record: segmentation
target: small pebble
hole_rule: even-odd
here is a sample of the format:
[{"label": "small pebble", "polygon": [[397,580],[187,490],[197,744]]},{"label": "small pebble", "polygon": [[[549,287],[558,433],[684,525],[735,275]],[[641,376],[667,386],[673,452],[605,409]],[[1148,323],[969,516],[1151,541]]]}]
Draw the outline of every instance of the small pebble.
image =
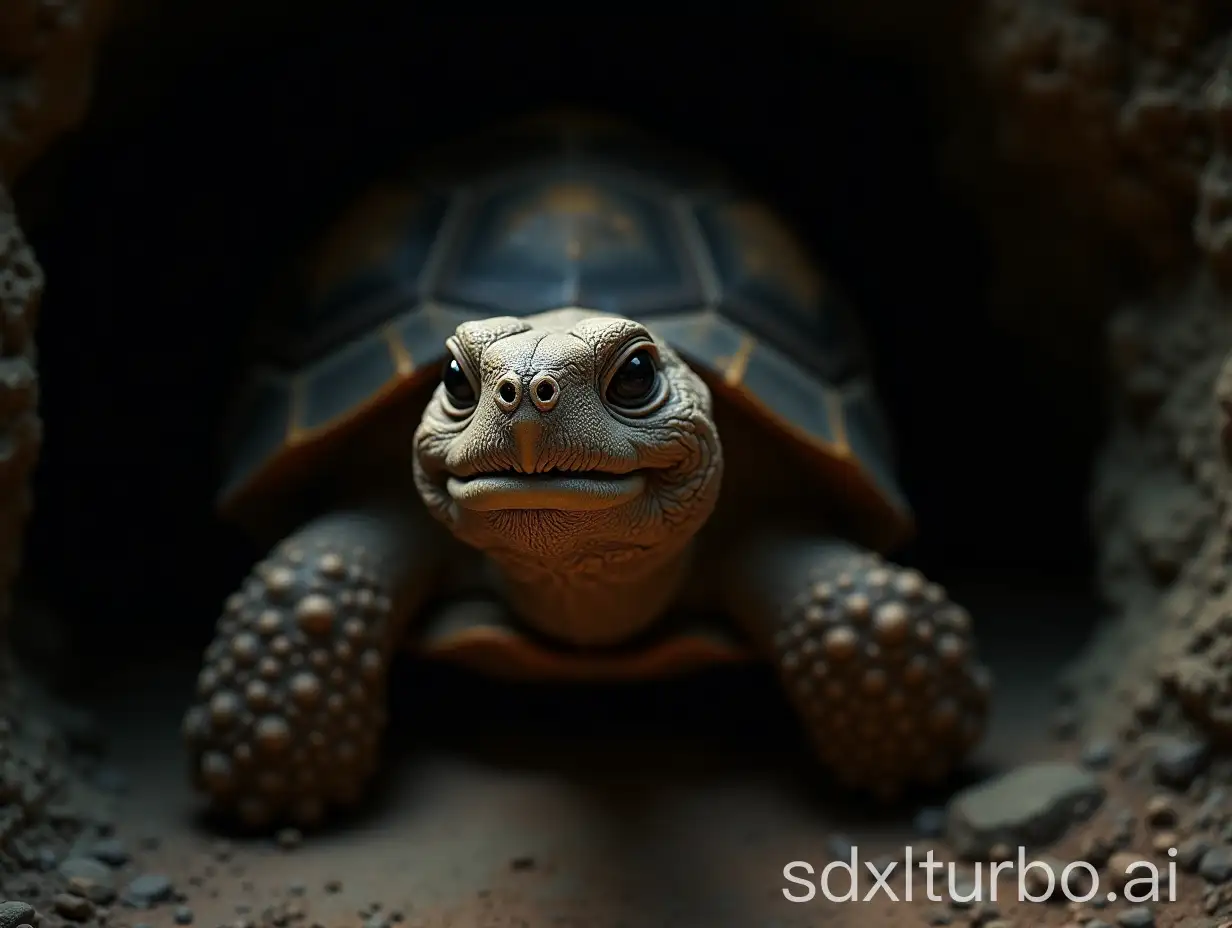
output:
[{"label": "small pebble", "polygon": [[178,906],[174,911],[173,916],[175,923],[179,925],[188,925],[192,923],[194,919],[194,914],[191,908],[184,906]]},{"label": "small pebble", "polygon": [[1145,806],[1145,815],[1147,823],[1155,827],[1167,827],[1175,824],[1177,817],[1175,805],[1170,796],[1156,795],[1148,799]]},{"label": "small pebble", "polygon": [[1226,793],[1221,789],[1213,789],[1206,797],[1195,814],[1194,825],[1198,828],[1211,828],[1218,819],[1225,800]]},{"label": "small pebble", "polygon": [[534,857],[528,855],[518,857],[511,860],[510,865],[511,869],[515,871],[529,871],[535,868],[536,862]]},{"label": "small pebble", "polygon": [[113,867],[121,867],[130,860],[130,854],[122,841],[116,838],[103,838],[93,844],[90,850],[90,856],[95,859]]},{"label": "small pebble", "polygon": [[70,893],[61,893],[54,896],[52,900],[52,906],[57,914],[74,921],[85,921],[95,914],[95,906],[90,900]]},{"label": "small pebble", "polygon": [[1182,841],[1178,846],[1176,860],[1179,868],[1183,871],[1189,873],[1196,873],[1203,857],[1211,848],[1211,841],[1201,836],[1195,836]]},{"label": "small pebble", "polygon": [[1121,912],[1117,917],[1117,924],[1123,928],[1152,928],[1156,922],[1153,912],[1145,906],[1135,906]]},{"label": "small pebble", "polygon": [[1168,852],[1176,848],[1179,842],[1179,837],[1175,832],[1167,831],[1161,831],[1156,833],[1152,839],[1152,848],[1154,852],[1160,855],[1168,855]]},{"label": "small pebble", "polygon": [[169,878],[160,874],[146,874],[136,878],[129,883],[125,889],[124,894],[126,900],[139,907],[148,907],[156,903],[165,901],[173,895],[173,886]]},{"label": "small pebble", "polygon": [[96,904],[107,904],[115,898],[115,889],[110,883],[104,884],[83,876],[74,876],[67,881],[68,890],[75,895],[85,898]]},{"label": "small pebble", "polygon": [[1152,768],[1156,781],[1164,785],[1186,790],[1190,783],[1205,767],[1209,759],[1210,752],[1207,743],[1200,741],[1170,737],[1161,739],[1155,746]]},{"label": "small pebble", "polygon": [[91,857],[69,857],[58,866],[58,873],[66,882],[77,877],[105,886],[114,887],[114,875],[110,868],[103,863]]},{"label": "small pebble", "polygon": [[1105,739],[1097,739],[1089,742],[1084,746],[1081,755],[1081,763],[1090,770],[1103,770],[1110,766],[1114,755],[1113,743]]},{"label": "small pebble", "polygon": [[285,850],[291,850],[300,846],[303,840],[302,832],[298,829],[294,828],[284,828],[277,832],[276,839],[279,846]]},{"label": "small pebble", "polygon": [[1224,845],[1210,848],[1203,856],[1199,865],[1198,872],[1207,881],[1214,884],[1219,884],[1227,882],[1232,878],[1232,847]]},{"label": "small pebble", "polygon": [[952,915],[944,909],[935,907],[929,909],[925,914],[925,919],[928,925],[935,926],[946,926],[951,924],[953,920]]},{"label": "small pebble", "polygon": [[1136,874],[1140,873],[1140,869],[1133,869],[1140,859],[1139,855],[1132,852],[1120,851],[1110,856],[1107,865],[1107,871],[1114,888],[1119,891],[1123,890],[1127,884]]}]

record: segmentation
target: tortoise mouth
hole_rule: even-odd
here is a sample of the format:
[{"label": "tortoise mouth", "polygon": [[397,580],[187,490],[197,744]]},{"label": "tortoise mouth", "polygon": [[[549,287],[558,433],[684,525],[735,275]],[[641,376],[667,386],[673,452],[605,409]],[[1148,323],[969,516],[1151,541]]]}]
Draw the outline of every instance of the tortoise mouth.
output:
[{"label": "tortoise mouth", "polygon": [[459,507],[474,511],[526,510],[596,511],[614,508],[635,499],[645,491],[646,475],[640,471],[620,473],[595,470],[581,471],[552,470],[533,473],[510,471],[478,473],[465,477],[449,476],[446,482],[447,492]]}]

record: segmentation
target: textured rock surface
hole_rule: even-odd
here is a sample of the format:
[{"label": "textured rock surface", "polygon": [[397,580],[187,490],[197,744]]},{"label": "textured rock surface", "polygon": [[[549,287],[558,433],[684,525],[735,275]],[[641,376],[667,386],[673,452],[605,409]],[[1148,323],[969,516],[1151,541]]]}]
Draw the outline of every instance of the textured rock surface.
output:
[{"label": "textured rock surface", "polygon": [[32,506],[30,479],[39,454],[43,427],[38,412],[38,378],[34,335],[43,283],[43,274],[19,224],[7,186],[62,132],[82,117],[88,96],[91,53],[101,6],[95,3],[48,0],[8,0],[0,5],[0,182],[0,876],[5,877],[1,897],[16,895],[24,888],[24,875],[46,869],[87,824],[72,803],[75,782],[66,737],[20,688],[8,651],[7,626],[11,588],[20,567],[23,531]]},{"label": "textured rock surface", "polygon": [[0,175],[11,182],[62,133],[83,118],[90,97],[93,51],[110,5],[109,0],[7,0],[0,8],[0,119]]},{"label": "textured rock surface", "polygon": [[[996,155],[1022,182],[1048,192],[1026,226],[1051,220],[1065,254],[1043,255],[1012,235],[1006,239],[1000,287],[1008,292],[1030,276],[1062,278],[1071,295],[1021,323],[1045,341],[1059,342],[1082,314],[1101,328],[1111,377],[1112,425],[1094,475],[1093,524],[1099,547],[1099,586],[1114,612],[1068,682],[1075,695],[1088,694],[1089,728],[1134,734],[1146,727],[1177,728],[1183,713],[1209,735],[1226,737],[1229,692],[1227,567],[1228,483],[1220,450],[1222,419],[1215,396],[1222,360],[1232,345],[1227,289],[1232,266],[1232,8],[1212,0],[1121,4],[1090,0],[989,0],[974,18],[976,68],[991,94]],[[995,229],[1027,214],[1011,210],[989,221]]]},{"label": "textured rock surface", "polygon": [[1078,767],[1062,763],[1040,763],[1022,767],[960,792],[951,800],[947,812],[946,836],[956,852],[969,859],[985,859],[995,845],[1033,847],[1049,844],[1062,836],[1070,825],[1089,816],[1104,799],[1105,789],[1094,775]]},{"label": "textured rock surface", "polygon": [[105,0],[12,0],[0,6],[0,326],[0,615],[8,612],[7,594],[20,564],[22,532],[31,507],[29,483],[41,442],[41,424],[38,414],[36,349],[33,339],[43,282],[42,272],[20,228],[7,187],[59,135],[82,118],[88,101],[93,52],[105,13]]},{"label": "textured rock surface", "polygon": [[1176,3],[1116,3],[1097,0],[990,0],[984,13],[978,55],[999,103],[1001,152],[1013,161],[1048,173],[1057,185],[1054,198],[1066,203],[1070,212],[1102,230],[1111,244],[1126,246],[1149,261],[1148,270],[1177,269],[1199,243],[1217,265],[1227,265],[1226,160],[1231,99],[1224,72],[1232,11],[1213,0],[1182,0]]}]

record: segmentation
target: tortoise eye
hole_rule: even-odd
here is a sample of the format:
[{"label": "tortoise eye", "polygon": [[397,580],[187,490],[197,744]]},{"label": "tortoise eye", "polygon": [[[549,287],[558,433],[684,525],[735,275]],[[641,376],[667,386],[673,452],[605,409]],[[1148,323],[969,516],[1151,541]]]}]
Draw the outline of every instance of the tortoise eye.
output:
[{"label": "tortoise eye", "polygon": [[443,367],[441,381],[450,403],[459,411],[466,411],[476,404],[477,398],[475,390],[457,358],[450,356],[446,361]]},{"label": "tortoise eye", "polygon": [[607,400],[615,406],[626,409],[635,409],[643,405],[654,396],[658,383],[658,369],[652,353],[645,347],[633,352],[613,375],[607,387]]}]

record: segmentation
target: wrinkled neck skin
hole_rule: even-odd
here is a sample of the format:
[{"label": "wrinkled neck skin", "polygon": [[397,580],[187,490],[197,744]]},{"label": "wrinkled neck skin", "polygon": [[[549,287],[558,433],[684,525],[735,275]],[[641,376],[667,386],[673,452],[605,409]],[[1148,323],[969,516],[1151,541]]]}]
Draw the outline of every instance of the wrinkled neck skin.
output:
[{"label": "wrinkled neck skin", "polygon": [[614,550],[607,556],[566,563],[504,552],[486,552],[497,573],[502,594],[519,618],[537,631],[565,643],[583,647],[600,647],[620,644],[650,627],[676,600],[688,577],[693,547],[689,538],[681,544]]}]

